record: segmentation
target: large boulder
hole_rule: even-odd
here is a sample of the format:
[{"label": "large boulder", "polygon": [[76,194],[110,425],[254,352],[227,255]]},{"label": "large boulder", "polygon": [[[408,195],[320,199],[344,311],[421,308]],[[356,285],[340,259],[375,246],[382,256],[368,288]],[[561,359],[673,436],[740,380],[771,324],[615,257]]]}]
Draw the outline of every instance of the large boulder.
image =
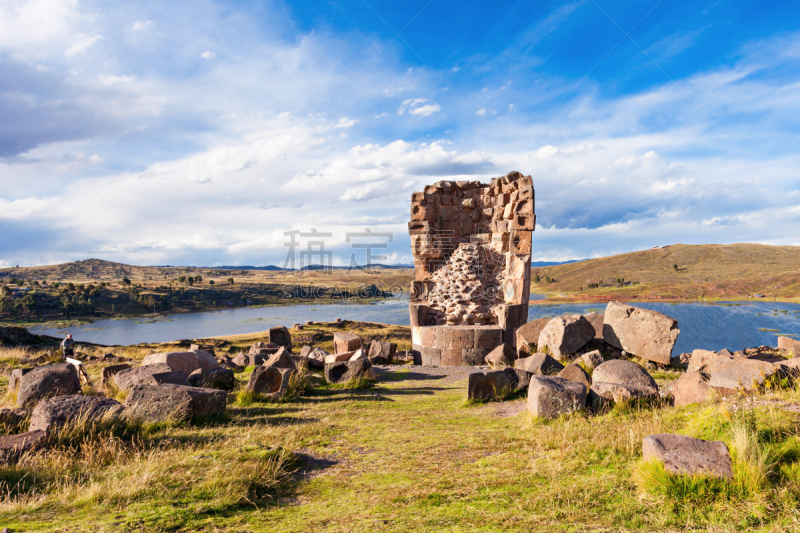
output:
[{"label": "large boulder", "polygon": [[557,375],[564,367],[563,365],[548,355],[543,353],[535,353],[529,357],[518,359],[514,362],[514,367],[535,375]]},{"label": "large boulder", "polygon": [[395,343],[377,340],[373,340],[370,344],[368,354],[368,358],[373,365],[389,365],[393,363],[397,347]]},{"label": "large boulder", "polygon": [[587,390],[584,384],[552,376],[532,376],[529,384],[527,405],[528,409],[533,416],[544,418],[553,418],[579,410],[586,406]]},{"label": "large boulder", "polygon": [[354,361],[346,361],[326,363],[324,369],[325,378],[330,383],[336,384],[345,383],[357,377],[368,374],[372,366],[368,359],[362,359]]},{"label": "large boulder", "polygon": [[789,337],[784,336],[780,336],[778,339],[778,349],[787,355],[794,357],[800,357],[800,341]]},{"label": "large boulder", "polygon": [[52,397],[78,393],[81,389],[80,379],[76,367],[69,363],[55,364],[36,368],[21,376],[19,388],[17,395],[17,407],[32,408],[40,400]]},{"label": "large boulder", "polygon": [[706,475],[721,478],[731,478],[733,474],[730,453],[725,443],[720,441],[705,441],[681,435],[667,434],[655,434],[644,437],[642,447],[644,461],[656,460],[663,463],[665,470],[674,474],[685,475]]},{"label": "large boulder", "polygon": [[476,371],[469,374],[467,388],[467,396],[469,400],[490,400],[500,397],[511,390],[511,381],[508,375],[501,370],[495,370],[491,371]]},{"label": "large boulder", "polygon": [[500,368],[513,367],[516,359],[516,353],[512,347],[504,343],[498,346],[485,356],[484,361],[493,368]]},{"label": "large boulder", "polygon": [[308,352],[307,357],[308,365],[310,369],[316,369],[320,370],[325,368],[324,367],[327,355],[331,355],[326,351],[318,347]]},{"label": "large boulder", "polygon": [[665,365],[670,365],[672,350],[680,332],[677,321],[663,314],[650,310],[638,308],[617,302],[610,302],[606,309],[604,317],[603,337],[606,343],[642,358]]},{"label": "large boulder", "polygon": [[214,355],[207,350],[193,350],[193,351],[197,357],[200,369],[207,372],[212,370],[219,369],[223,368]]},{"label": "large boulder", "polygon": [[172,384],[189,386],[187,375],[180,371],[174,371],[166,364],[161,363],[131,368],[117,372],[113,377],[113,381],[117,388],[122,391],[128,391],[136,385],[149,385]]},{"label": "large boulder", "polygon": [[111,381],[114,375],[121,371],[131,368],[130,364],[122,363],[120,364],[112,365],[105,367],[101,369],[101,373],[100,386],[106,388]]},{"label": "large boulder", "polygon": [[363,347],[363,341],[356,333],[350,332],[335,332],[333,340],[335,353],[354,352]]},{"label": "large boulder", "polygon": [[592,383],[592,378],[586,371],[577,364],[573,363],[565,367],[562,371],[558,373],[558,377],[584,384],[587,390],[588,391]]},{"label": "large boulder", "polygon": [[80,421],[88,423],[114,423],[119,417],[123,410],[123,405],[113,399],[97,396],[71,395],[55,397],[41,401],[33,410],[31,417],[29,431],[45,431],[50,432],[60,427]]},{"label": "large boulder", "polygon": [[8,464],[16,463],[23,454],[33,451],[46,445],[47,439],[47,432],[41,431],[30,431],[20,434],[4,435],[0,436],[0,462]]},{"label": "large boulder", "polygon": [[260,366],[255,369],[251,375],[247,385],[246,390],[259,394],[271,399],[278,399],[282,398],[287,389],[291,375],[294,371],[291,369],[275,367]]},{"label": "large boulder", "polygon": [[515,334],[517,351],[520,357],[526,357],[531,355],[537,351],[538,341],[541,332],[551,319],[549,318],[543,318],[531,321],[524,324],[517,329]]},{"label": "large boulder", "polygon": [[126,399],[125,406],[126,413],[131,417],[149,421],[185,421],[223,415],[226,405],[227,395],[225,391],[174,384],[144,385],[140,384],[132,387]]},{"label": "large boulder", "polygon": [[285,347],[281,346],[276,353],[272,355],[264,362],[262,366],[280,368],[292,370],[297,370],[297,367],[289,352]]},{"label": "large boulder", "polygon": [[776,365],[769,362],[737,356],[732,354],[724,354],[703,350],[694,350],[688,364],[687,372],[701,372],[709,376],[709,385],[722,394],[729,395],[739,391],[749,392],[764,384],[765,380],[771,377],[780,370],[780,365]]},{"label": "large boulder", "polygon": [[672,385],[672,394],[675,406],[682,406],[691,404],[702,403],[709,399],[709,393],[713,390],[709,384],[709,377],[703,373],[692,371],[687,371]]},{"label": "large boulder", "polygon": [[200,369],[196,370],[187,378],[188,384],[194,387],[202,387],[230,391],[234,389],[236,384],[236,380],[232,370],[223,368],[218,368],[207,370]]},{"label": "large boulder", "polygon": [[269,329],[269,342],[284,347],[291,352],[292,348],[292,339],[291,335],[289,331],[286,327],[274,327]]},{"label": "large boulder", "polygon": [[653,378],[640,366],[630,361],[622,360],[611,360],[603,363],[594,369],[592,376],[593,382],[601,382],[618,384],[655,389],[657,392],[658,386]]},{"label": "large boulder", "polygon": [[568,315],[551,319],[542,330],[538,340],[538,351],[544,351],[549,348],[549,353],[557,360],[563,360],[576,352],[594,338],[595,330],[585,317],[578,315]]},{"label": "large boulder", "polygon": [[194,352],[189,351],[187,352],[175,352],[155,353],[147,355],[142,362],[143,366],[147,365],[166,364],[173,371],[177,371],[182,372],[186,377],[201,367],[197,354]]}]

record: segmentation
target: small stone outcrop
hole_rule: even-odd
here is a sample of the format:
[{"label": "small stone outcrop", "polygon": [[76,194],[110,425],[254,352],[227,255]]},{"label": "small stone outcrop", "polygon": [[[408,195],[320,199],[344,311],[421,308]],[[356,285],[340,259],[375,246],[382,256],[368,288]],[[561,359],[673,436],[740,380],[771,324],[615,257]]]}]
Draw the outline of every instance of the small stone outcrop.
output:
[{"label": "small stone outcrop", "polygon": [[584,316],[589,323],[591,324],[595,331],[594,340],[604,340],[603,332],[604,320],[604,313],[593,312],[585,315]]},{"label": "small stone outcrop", "polygon": [[584,317],[580,315],[567,315],[554,318],[548,322],[541,332],[538,341],[538,351],[544,351],[549,349],[549,353],[557,360],[561,361],[565,360],[587,344],[595,335],[595,331],[591,323]]},{"label": "small stone outcrop", "polygon": [[228,391],[232,391],[235,387],[236,381],[233,371],[229,369],[221,368],[206,370],[200,369],[196,370],[187,378],[188,384],[194,387],[202,387]]},{"label": "small stone outcrop", "polygon": [[370,344],[368,354],[368,358],[373,365],[389,365],[393,363],[397,347],[395,343],[377,340],[373,340]]},{"label": "small stone outcrop", "polygon": [[565,368],[563,365],[548,355],[543,353],[535,353],[529,357],[516,360],[514,364],[515,368],[522,370],[534,375],[556,375]]},{"label": "small stone outcrop", "polygon": [[240,367],[245,368],[251,366],[259,366],[263,364],[268,356],[266,356],[262,353],[251,354],[239,353],[232,359],[232,363]]},{"label": "small stone outcrop", "polygon": [[149,385],[134,385],[130,390],[125,403],[125,411],[128,416],[148,421],[165,421],[169,420],[184,421],[220,416],[224,413],[226,405],[227,395],[226,391],[172,384]]},{"label": "small stone outcrop", "polygon": [[642,448],[644,461],[656,460],[662,463],[667,471],[679,475],[694,475],[698,474],[721,478],[731,478],[733,474],[730,453],[725,443],[720,441],[706,441],[685,436],[670,434],[655,434],[644,437]]},{"label": "small stone outcrop", "polygon": [[178,371],[174,371],[167,364],[161,363],[131,368],[117,372],[113,377],[113,381],[117,388],[122,391],[128,391],[133,387],[137,385],[150,385],[171,384],[188,386],[188,376],[182,372]]},{"label": "small stone outcrop", "polygon": [[485,358],[485,363],[494,368],[500,368],[513,367],[516,360],[516,353],[513,347],[506,344],[502,344],[490,352]]},{"label": "small stone outcrop", "polygon": [[40,400],[52,397],[78,393],[81,389],[80,380],[75,366],[67,363],[49,365],[36,368],[23,375],[20,379],[19,389],[17,395],[17,406],[30,409],[34,407]]},{"label": "small stone outcrop", "polygon": [[592,376],[592,383],[589,396],[589,400],[593,408],[599,408],[608,402],[616,403],[621,401],[639,399],[646,400],[658,398],[659,394],[658,386],[651,376],[638,365],[632,362],[623,360],[611,360],[604,363],[594,369]]},{"label": "small stone outcrop", "polygon": [[709,400],[709,395],[713,390],[709,384],[709,380],[708,376],[702,373],[693,371],[687,371],[672,385],[672,394],[675,406],[682,406],[692,404],[703,403]]},{"label": "small stone outcrop", "polygon": [[31,415],[29,430],[52,432],[60,427],[78,422],[93,423],[105,423],[114,424],[123,411],[123,405],[113,399],[97,396],[86,396],[77,394],[75,395],[61,396],[44,400],[35,407]]},{"label": "small stone outcrop", "polygon": [[509,374],[502,370],[492,370],[488,371],[474,371],[468,375],[467,394],[468,400],[491,400],[499,398],[510,392],[514,389],[514,384]]},{"label": "small stone outcrop", "polygon": [[351,332],[335,332],[333,340],[334,346],[335,353],[354,352],[363,347],[363,342],[358,334]]},{"label": "small stone outcrop", "polygon": [[330,383],[335,384],[347,383],[349,381],[360,376],[369,374],[372,365],[367,358],[354,361],[346,361],[330,363],[325,364],[324,372],[326,380]]},{"label": "small stone outcrop", "polygon": [[255,369],[251,375],[245,390],[259,394],[271,399],[279,399],[283,397],[288,386],[290,377],[294,371],[291,369],[275,367],[260,366]]},{"label": "small stone outcrop", "polygon": [[671,360],[671,353],[680,332],[677,321],[658,312],[634,307],[617,302],[610,302],[606,309],[604,317],[603,337],[606,343],[642,358],[664,365],[669,365]]},{"label": "small stone outcrop", "polygon": [[587,390],[584,384],[552,376],[532,376],[529,384],[527,406],[530,413],[534,416],[544,418],[554,418],[577,411],[586,406]]}]

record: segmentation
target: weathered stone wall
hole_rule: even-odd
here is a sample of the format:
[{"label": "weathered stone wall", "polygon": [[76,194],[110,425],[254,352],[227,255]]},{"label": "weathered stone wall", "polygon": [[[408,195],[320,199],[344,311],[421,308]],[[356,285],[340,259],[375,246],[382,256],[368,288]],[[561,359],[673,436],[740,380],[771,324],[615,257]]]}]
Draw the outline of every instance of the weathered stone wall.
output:
[{"label": "weathered stone wall", "polygon": [[497,326],[504,332],[501,341],[513,346],[515,329],[527,320],[530,278],[531,233],[535,226],[534,191],[531,177],[514,171],[489,183],[441,181],[412,194],[410,232],[416,273],[412,288],[410,310],[412,330],[419,341],[420,326]]}]

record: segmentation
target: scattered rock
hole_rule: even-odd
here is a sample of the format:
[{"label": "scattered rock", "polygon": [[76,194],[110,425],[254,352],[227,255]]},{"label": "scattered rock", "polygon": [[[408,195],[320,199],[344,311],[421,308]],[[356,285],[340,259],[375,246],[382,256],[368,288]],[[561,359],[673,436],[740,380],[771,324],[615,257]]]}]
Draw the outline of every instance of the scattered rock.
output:
[{"label": "scattered rock", "polygon": [[325,364],[332,363],[340,362],[344,362],[348,361],[355,355],[356,351],[346,352],[326,355],[324,360]]},{"label": "scattered rock", "polygon": [[527,405],[530,412],[533,416],[544,418],[553,418],[579,410],[586,406],[587,390],[584,384],[552,376],[532,376],[529,384]]},{"label": "scattered rock", "polygon": [[388,365],[393,364],[397,347],[395,343],[377,340],[373,340],[370,345],[369,348],[368,358],[373,365]]},{"label": "scattered rock", "polygon": [[330,354],[326,351],[320,348],[315,348],[309,352],[307,357],[308,363],[309,368],[319,370],[324,369],[325,359]]},{"label": "scattered rock", "polygon": [[604,359],[599,350],[593,350],[595,351],[588,352],[582,355],[580,360],[584,363],[585,367],[590,371],[592,371],[598,366],[604,363]]},{"label": "scattered rock", "polygon": [[601,382],[619,384],[630,386],[649,388],[657,390],[658,386],[651,376],[640,366],[630,361],[622,360],[610,360],[599,365],[593,372],[592,376],[593,382]]},{"label": "scattered rock", "polygon": [[467,396],[469,400],[493,400],[501,397],[505,394],[511,392],[514,388],[511,377],[504,370],[491,370],[489,371],[476,371],[469,374],[467,388]]},{"label": "scattered rock", "polygon": [[565,367],[562,371],[558,373],[558,377],[584,384],[587,390],[588,391],[592,383],[592,378],[586,371],[577,364],[573,363]]},{"label": "scattered rock", "polygon": [[516,345],[518,353],[520,357],[526,357],[531,355],[537,351],[538,341],[541,332],[551,319],[549,318],[543,318],[534,320],[522,325],[516,331]]},{"label": "scattered rock", "polygon": [[681,406],[698,403],[702,403],[708,400],[709,394],[712,390],[709,384],[709,377],[699,372],[689,371],[681,375],[672,387],[672,394],[675,406]]},{"label": "scattered rock", "polygon": [[225,391],[174,384],[150,385],[139,384],[131,388],[125,403],[125,410],[131,417],[151,421],[164,421],[168,420],[183,421],[222,415],[225,411],[227,396]]},{"label": "scattered rock", "polygon": [[248,355],[270,355],[276,352],[280,346],[280,345],[273,343],[267,343],[259,341],[252,344],[247,354]]},{"label": "scattered rock", "polygon": [[208,351],[204,350],[193,350],[193,352],[197,357],[201,370],[205,371],[209,371],[222,368],[214,355]]},{"label": "scattered rock", "polygon": [[264,362],[262,366],[268,367],[285,368],[283,369],[297,370],[297,367],[289,352],[285,347],[281,346],[276,353],[271,356],[268,360]]},{"label": "scattered rock", "polygon": [[100,387],[106,388],[110,382],[114,375],[123,370],[131,368],[129,364],[122,363],[122,364],[111,365],[103,368],[101,371]]},{"label": "scattered rock", "polygon": [[142,362],[142,366],[160,364],[165,364],[169,366],[172,371],[177,371],[182,372],[186,377],[196,370],[201,367],[197,354],[194,352],[168,352],[166,353],[155,353],[147,355]]},{"label": "scattered rock", "polygon": [[731,355],[724,355],[705,350],[694,350],[687,369],[690,372],[701,372],[709,376],[709,385],[722,394],[729,395],[739,390],[749,392],[759,386],[763,385],[764,381],[780,370],[780,366],[762,360]]},{"label": "scattered rock", "polygon": [[248,382],[246,390],[274,399],[282,398],[288,386],[289,380],[294,371],[290,369],[275,367],[260,366],[253,371]]},{"label": "scattered rock", "polygon": [[345,383],[359,376],[368,374],[372,365],[367,358],[355,361],[346,361],[330,363],[326,363],[324,369],[325,377],[328,382],[336,384],[341,383]]},{"label": "scattered rock", "polygon": [[223,368],[218,368],[207,370],[200,369],[196,370],[187,378],[188,384],[194,387],[203,387],[227,391],[231,391],[235,388],[236,380],[232,370]]},{"label": "scattered rock", "polygon": [[789,337],[784,336],[780,336],[778,339],[778,349],[782,352],[793,357],[800,357],[800,341]]},{"label": "scattered rock", "polygon": [[352,355],[348,361],[354,361],[361,360],[363,359],[368,360],[366,353],[364,348],[360,348]]},{"label": "scattered rock", "polygon": [[603,313],[596,312],[592,312],[585,315],[584,316],[589,323],[591,324],[595,331],[594,340],[604,340],[603,333],[604,317]]},{"label": "scattered rock", "polygon": [[62,426],[80,421],[84,421],[88,423],[113,423],[118,419],[123,410],[123,406],[114,399],[97,396],[86,396],[78,394],[74,395],[62,396],[43,400],[35,407],[31,415],[29,430],[50,432]]},{"label": "scattered rock", "polygon": [[75,394],[81,390],[80,380],[75,366],[66,363],[42,366],[25,373],[21,378],[17,398],[17,407],[30,408],[35,406],[38,401],[51,397],[62,395]]},{"label": "scattered rock", "polygon": [[262,365],[265,361],[265,357],[262,353],[254,354],[246,354],[239,352],[232,360],[232,362],[239,367],[245,368],[251,366],[258,366]]},{"label": "scattered rock", "polygon": [[543,353],[536,353],[531,356],[526,358],[516,360],[514,364],[515,368],[523,370],[531,374],[538,375],[557,375],[564,367],[563,365],[548,355]]},{"label": "scattered rock", "polygon": [[274,327],[269,329],[269,342],[281,346],[285,347],[290,353],[292,349],[292,339],[291,335],[289,331],[286,327]]},{"label": "scattered rock", "polygon": [[653,400],[660,397],[658,389],[621,384],[593,381],[588,397],[588,403],[593,409],[597,410],[607,405],[632,400]]},{"label": "scattered rock", "polygon": [[335,332],[333,340],[334,344],[334,349],[336,353],[354,352],[363,347],[363,341],[356,333],[350,332]]},{"label": "scattered rock", "polygon": [[186,375],[182,372],[178,371],[174,371],[166,364],[162,363],[160,364],[146,365],[127,369],[118,372],[113,376],[113,380],[117,388],[122,391],[128,391],[137,385],[150,385],[154,386],[162,384],[189,385]]},{"label": "scattered rock", "polygon": [[493,368],[500,368],[513,367],[516,359],[516,353],[512,347],[506,344],[501,344],[489,353],[485,358],[485,362]]},{"label": "scattered rock", "polygon": [[680,332],[677,321],[658,312],[634,307],[617,302],[610,302],[605,310],[603,335],[605,342],[611,345],[642,358],[666,365],[670,364],[672,350]]},{"label": "scattered rock", "polygon": [[541,331],[538,341],[538,350],[543,352],[547,348],[556,360],[563,360],[576,352],[594,338],[595,330],[586,318],[580,315],[570,315],[553,318]]},{"label": "scattered rock", "polygon": [[16,463],[23,454],[33,451],[44,446],[47,440],[47,433],[44,431],[30,431],[22,434],[4,435],[0,436],[0,460],[4,463],[11,464]]},{"label": "scattered rock", "polygon": [[706,441],[680,435],[668,434],[657,434],[644,437],[642,448],[644,461],[657,460],[663,464],[665,469],[673,474],[686,475],[702,474],[720,478],[731,478],[733,474],[730,453],[725,443],[720,441]]}]

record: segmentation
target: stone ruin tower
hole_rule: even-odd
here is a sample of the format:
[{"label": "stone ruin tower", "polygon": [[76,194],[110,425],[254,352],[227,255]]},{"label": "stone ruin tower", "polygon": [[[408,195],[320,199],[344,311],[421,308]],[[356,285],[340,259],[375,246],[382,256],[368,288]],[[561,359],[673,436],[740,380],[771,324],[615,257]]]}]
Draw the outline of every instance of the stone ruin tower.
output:
[{"label": "stone ruin tower", "polygon": [[502,343],[514,346],[516,329],[527,321],[530,283],[531,235],[535,225],[533,178],[515,171],[485,183],[464,181],[441,181],[425,187],[424,191],[412,193],[409,229],[415,265],[415,279],[412,283],[410,301],[413,351],[416,359],[429,366],[483,366],[485,356]]}]

